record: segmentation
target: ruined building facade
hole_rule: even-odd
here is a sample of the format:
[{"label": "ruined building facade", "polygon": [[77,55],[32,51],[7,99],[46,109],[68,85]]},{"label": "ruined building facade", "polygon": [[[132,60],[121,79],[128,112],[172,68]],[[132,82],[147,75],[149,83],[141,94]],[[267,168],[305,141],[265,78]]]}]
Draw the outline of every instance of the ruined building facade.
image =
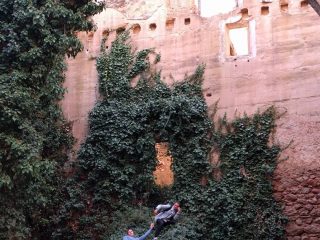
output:
[{"label": "ruined building facade", "polygon": [[[98,97],[97,76],[94,59],[98,56],[102,38],[109,35],[105,47],[109,47],[117,31],[131,27],[132,40],[138,49],[153,47],[162,55],[159,67],[162,71],[163,80],[168,83],[182,79],[185,74],[193,72],[197,64],[206,63],[206,69],[203,90],[208,106],[219,100],[218,116],[226,113],[231,118],[244,112],[250,114],[274,104],[280,111],[288,111],[279,121],[275,138],[283,147],[289,145],[283,152],[275,176],[274,188],[275,196],[284,206],[284,212],[290,218],[287,230],[288,239],[320,239],[320,57],[320,18],[311,6],[304,0],[187,0],[120,0],[107,1],[109,8],[94,18],[98,29],[94,32],[78,34],[84,45],[84,51],[74,59],[67,59],[68,66],[65,87],[69,90],[62,104],[65,115],[73,124],[73,132],[79,143],[84,139],[87,129],[88,112],[92,109]],[[224,9],[220,8],[222,1],[226,5]]]}]

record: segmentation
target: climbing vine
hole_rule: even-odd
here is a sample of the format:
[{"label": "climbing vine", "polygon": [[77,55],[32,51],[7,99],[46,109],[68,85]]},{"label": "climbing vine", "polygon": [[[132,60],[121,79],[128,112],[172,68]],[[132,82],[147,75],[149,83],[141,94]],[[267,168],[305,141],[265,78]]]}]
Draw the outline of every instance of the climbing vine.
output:
[{"label": "climbing vine", "polygon": [[[278,146],[272,144],[271,138],[275,125],[276,111],[272,107],[251,117],[246,116],[230,121],[225,117],[214,123],[209,116],[209,110],[203,98],[201,86],[203,80],[204,66],[198,66],[194,73],[170,87],[162,82],[160,73],[151,71],[149,59],[152,55],[159,59],[151,48],[134,53],[128,41],[128,32],[118,36],[108,51],[102,53],[97,62],[99,77],[101,99],[90,114],[90,129],[86,141],[81,148],[75,168],[75,175],[65,190],[65,194],[69,199],[60,211],[58,229],[55,234],[56,240],[63,237],[70,239],[119,239],[124,233],[124,227],[132,226],[141,234],[152,219],[152,207],[164,201],[180,201],[184,212],[179,222],[163,233],[162,239],[284,239],[284,228],[286,221],[279,206],[273,198],[271,181],[280,150]],[[174,183],[170,188],[163,189],[154,184],[153,172],[157,164],[155,146],[156,142],[168,142],[173,159]],[[133,86],[132,78],[138,79],[137,85]],[[214,155],[219,161],[211,160]]]},{"label": "climbing vine", "polygon": [[234,239],[235,235],[239,239],[279,239],[284,238],[284,226],[286,219],[281,213],[281,208],[275,201],[272,196],[272,187],[271,182],[273,172],[276,166],[277,158],[280,151],[280,147],[275,145],[269,146],[270,137],[274,128],[276,113],[275,109],[271,107],[262,113],[257,113],[251,118],[245,116],[228,123],[225,118],[221,119],[218,127],[213,135],[214,145],[214,149],[219,156],[219,160],[215,170],[221,172],[221,178],[217,181],[210,181],[204,195],[204,199],[211,199],[210,204],[205,206],[204,212],[208,214],[206,225],[209,230],[208,237],[212,239]]}]

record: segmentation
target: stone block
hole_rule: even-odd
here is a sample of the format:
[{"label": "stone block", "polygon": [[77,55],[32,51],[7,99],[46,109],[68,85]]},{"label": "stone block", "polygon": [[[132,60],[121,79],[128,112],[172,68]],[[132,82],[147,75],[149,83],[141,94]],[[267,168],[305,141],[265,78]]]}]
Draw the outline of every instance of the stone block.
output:
[{"label": "stone block", "polygon": [[286,229],[289,236],[295,236],[300,235],[304,233],[304,229],[303,226],[298,226],[297,224],[293,223],[289,223]]}]

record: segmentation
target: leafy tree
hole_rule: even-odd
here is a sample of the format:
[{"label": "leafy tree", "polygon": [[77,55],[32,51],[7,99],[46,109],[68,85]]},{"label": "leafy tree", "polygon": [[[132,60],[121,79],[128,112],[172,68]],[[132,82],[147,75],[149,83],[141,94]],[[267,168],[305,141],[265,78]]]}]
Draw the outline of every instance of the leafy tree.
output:
[{"label": "leafy tree", "polygon": [[90,31],[94,26],[88,17],[102,10],[104,5],[87,0],[76,1],[62,0],[1,0],[0,5],[0,152],[0,239],[49,239],[53,224],[51,217],[59,204],[59,189],[62,181],[61,168],[68,157],[66,155],[73,142],[70,132],[70,127],[63,117],[58,102],[62,99],[64,92],[63,86],[65,65],[64,61],[65,55],[74,56],[83,48],[76,36],[76,31]]}]

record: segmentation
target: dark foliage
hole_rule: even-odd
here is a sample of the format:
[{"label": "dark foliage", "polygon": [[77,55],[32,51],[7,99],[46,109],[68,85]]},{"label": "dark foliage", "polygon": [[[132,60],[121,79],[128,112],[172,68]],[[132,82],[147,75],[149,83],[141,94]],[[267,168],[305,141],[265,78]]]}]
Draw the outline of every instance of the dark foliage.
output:
[{"label": "dark foliage", "polygon": [[[251,117],[244,116],[229,123],[224,117],[215,126],[208,116],[208,109],[203,97],[201,87],[204,66],[198,67],[194,74],[175,84],[170,88],[160,81],[160,73],[151,73],[148,56],[155,53],[149,49],[134,53],[128,43],[128,33],[119,36],[108,52],[104,52],[98,60],[98,69],[100,81],[100,92],[103,97],[90,114],[90,132],[80,151],[75,176],[67,190],[69,198],[59,216],[60,228],[55,238],[74,239],[119,239],[124,232],[125,225],[130,223],[141,233],[148,227],[152,207],[165,200],[180,200],[184,213],[178,224],[163,233],[163,239],[283,239],[285,219],[278,204],[273,199],[271,181],[280,149],[268,142],[273,130],[276,113],[273,107],[262,113],[258,113]],[[162,189],[154,185],[153,172],[157,164],[155,148],[155,142],[168,142],[173,159],[174,185],[168,189]],[[212,152],[220,157],[217,164],[209,164]],[[132,78],[138,76],[139,80],[134,88],[131,84]],[[220,173],[221,178],[215,178],[213,173]]]},{"label": "dark foliage", "polygon": [[61,168],[67,158],[66,154],[73,142],[70,132],[70,127],[63,117],[58,102],[63,97],[64,91],[62,84],[64,80],[63,72],[65,68],[64,61],[65,55],[74,56],[82,49],[81,44],[75,35],[75,31],[90,31],[93,27],[93,23],[86,18],[100,11],[103,6],[90,1],[38,0],[0,0],[0,153],[0,239],[49,239],[54,225],[52,217],[58,207],[60,199],[60,190],[63,180],[61,173]]}]

